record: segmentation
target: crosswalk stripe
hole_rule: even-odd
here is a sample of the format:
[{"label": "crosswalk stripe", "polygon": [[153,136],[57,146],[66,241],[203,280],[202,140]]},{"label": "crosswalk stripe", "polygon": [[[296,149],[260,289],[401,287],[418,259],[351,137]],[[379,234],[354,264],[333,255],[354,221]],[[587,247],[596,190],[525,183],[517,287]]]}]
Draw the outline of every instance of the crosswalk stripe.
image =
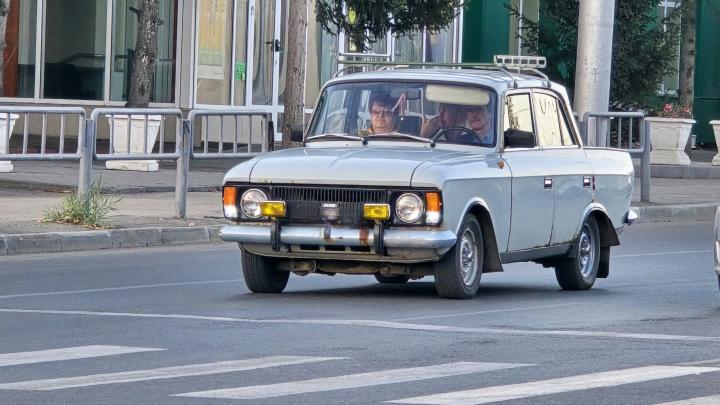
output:
[{"label": "crosswalk stripe", "polygon": [[716,405],[720,404],[720,395],[716,395],[714,396],[709,396],[693,398],[685,400],[671,402],[667,402],[660,404],[656,405]]},{"label": "crosswalk stripe", "polygon": [[720,368],[704,367],[653,366],[610,371],[525,383],[497,386],[402,399],[387,402],[403,404],[421,404],[442,405],[446,404],[461,405],[481,404],[575,391],[615,386],[711,372],[718,372]]},{"label": "crosswalk stripe", "polygon": [[185,397],[236,399],[255,399],[270,398],[290,395],[383,385],[388,384],[424,380],[466,374],[484,372],[528,366],[528,364],[489,363],[471,362],[458,362],[431,366],[396,369],[332,377],[282,383],[194,392],[174,395]]},{"label": "crosswalk stripe", "polygon": [[326,361],[330,360],[343,359],[343,357],[280,356],[273,356],[261,358],[218,362],[169,367],[113,373],[89,375],[74,377],[38,380],[0,384],[0,390],[23,390],[44,391],[120,383],[167,379],[182,377],[217,374],[250,370],[280,366]]},{"label": "crosswalk stripe", "polygon": [[104,345],[88,345],[90,346],[69,347],[65,348],[22,352],[0,354],[0,367],[7,366],[30,364],[57,361],[80,359],[124,354],[165,350],[166,349]]}]

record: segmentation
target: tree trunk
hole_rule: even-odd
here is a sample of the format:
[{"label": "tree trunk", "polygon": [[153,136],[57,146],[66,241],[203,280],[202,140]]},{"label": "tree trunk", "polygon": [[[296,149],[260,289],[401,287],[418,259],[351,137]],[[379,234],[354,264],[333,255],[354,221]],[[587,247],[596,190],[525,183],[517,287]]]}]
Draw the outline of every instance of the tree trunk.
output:
[{"label": "tree trunk", "polygon": [[682,5],[682,23],[681,46],[679,77],[679,103],[692,109],[694,100],[694,78],[696,45],[696,0],[683,0]]},{"label": "tree trunk", "polygon": [[289,20],[287,42],[285,49],[287,53],[287,68],[285,94],[284,117],[282,132],[282,142],[283,148],[289,147],[291,143],[291,130],[304,128],[304,97],[306,37],[307,15],[307,0],[290,0],[288,12]]},{"label": "tree trunk", "polygon": [[142,0],[142,5],[138,15],[138,24],[136,44],[131,69],[130,87],[126,107],[143,108],[148,106],[150,99],[156,64],[157,52],[157,40],[159,21],[159,0]]},{"label": "tree trunk", "polygon": [[6,29],[7,23],[7,19],[9,12],[9,0],[0,0],[0,96],[4,96],[3,79],[3,75],[5,68]]}]

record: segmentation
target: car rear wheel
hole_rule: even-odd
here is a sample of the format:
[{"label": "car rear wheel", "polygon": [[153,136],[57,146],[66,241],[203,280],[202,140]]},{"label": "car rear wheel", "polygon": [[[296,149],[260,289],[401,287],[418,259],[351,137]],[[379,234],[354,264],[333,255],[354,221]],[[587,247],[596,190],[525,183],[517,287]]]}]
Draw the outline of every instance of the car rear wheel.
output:
[{"label": "car rear wheel", "polygon": [[567,290],[587,290],[592,287],[598,275],[600,259],[600,239],[599,228],[596,221],[593,217],[588,217],[583,225],[579,236],[575,243],[570,257],[562,259],[555,267],[556,278],[561,288]]},{"label": "car rear wheel", "polygon": [[373,275],[379,284],[403,284],[409,282],[409,277],[404,275],[384,275],[377,273]]},{"label": "car rear wheel", "polygon": [[285,271],[276,270],[276,260],[270,258],[249,253],[245,251],[241,251],[241,261],[243,276],[247,286],[253,293],[279,293],[283,291],[287,284],[290,273]]},{"label": "car rear wheel", "polygon": [[434,273],[436,289],[440,297],[455,299],[465,299],[472,298],[477,292],[481,278],[483,261],[483,235],[479,224],[474,216],[469,215],[464,218],[455,246],[439,261],[434,264]]}]

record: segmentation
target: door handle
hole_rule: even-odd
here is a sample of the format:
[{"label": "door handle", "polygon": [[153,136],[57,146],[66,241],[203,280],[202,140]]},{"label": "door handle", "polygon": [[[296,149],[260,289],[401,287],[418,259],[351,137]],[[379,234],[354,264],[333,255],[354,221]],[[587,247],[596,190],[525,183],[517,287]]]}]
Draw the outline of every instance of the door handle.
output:
[{"label": "door handle", "polygon": [[544,179],[544,189],[552,189],[553,181],[553,179],[548,177],[547,177],[545,178]]},{"label": "door handle", "polygon": [[590,188],[591,186],[591,178],[588,176],[584,176],[583,179],[583,187],[586,188]]},{"label": "door handle", "polygon": [[266,41],[265,44],[267,45],[271,45],[273,49],[274,52],[279,52],[281,49],[281,43],[279,39],[275,39],[274,41]]}]

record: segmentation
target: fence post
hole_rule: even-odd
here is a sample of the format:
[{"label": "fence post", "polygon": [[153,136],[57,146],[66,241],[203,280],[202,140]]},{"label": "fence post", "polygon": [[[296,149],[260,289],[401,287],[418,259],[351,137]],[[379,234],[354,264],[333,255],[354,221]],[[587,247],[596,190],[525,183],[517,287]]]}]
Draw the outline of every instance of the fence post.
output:
[{"label": "fence post", "polygon": [[84,134],[81,134],[79,141],[80,145],[80,151],[81,155],[79,165],[78,194],[82,201],[87,205],[89,202],[90,193],[89,193],[92,181],[92,172],[91,174],[94,150],[96,126],[94,120],[90,119],[85,119],[85,125]]},{"label": "fence post", "polygon": [[641,202],[650,202],[650,181],[651,176],[650,156],[651,146],[648,124],[643,118],[642,124],[640,127],[641,133],[641,137],[643,144],[643,148],[641,160]]},{"label": "fence post", "polygon": [[181,120],[182,128],[181,138],[178,143],[179,152],[179,157],[177,161],[175,194],[176,208],[176,216],[180,218],[186,218],[187,206],[189,168],[190,154],[192,147],[192,120]]}]

